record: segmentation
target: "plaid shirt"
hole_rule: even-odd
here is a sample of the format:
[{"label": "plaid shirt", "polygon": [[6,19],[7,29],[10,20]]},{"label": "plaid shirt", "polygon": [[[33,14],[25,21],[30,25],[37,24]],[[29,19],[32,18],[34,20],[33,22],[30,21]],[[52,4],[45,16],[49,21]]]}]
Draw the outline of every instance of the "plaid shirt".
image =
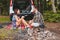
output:
[{"label": "plaid shirt", "polygon": [[35,23],[39,23],[40,25],[43,24],[44,24],[44,22],[42,14],[38,11],[35,13],[35,15],[33,19],[33,20]]}]

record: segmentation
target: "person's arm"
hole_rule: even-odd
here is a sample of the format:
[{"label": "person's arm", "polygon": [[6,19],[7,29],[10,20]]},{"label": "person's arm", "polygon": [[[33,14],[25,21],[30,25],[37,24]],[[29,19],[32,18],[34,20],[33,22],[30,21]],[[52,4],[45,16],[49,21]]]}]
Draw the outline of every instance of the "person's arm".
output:
[{"label": "person's arm", "polygon": [[16,18],[16,21],[19,21],[20,18],[16,15],[13,16]]}]

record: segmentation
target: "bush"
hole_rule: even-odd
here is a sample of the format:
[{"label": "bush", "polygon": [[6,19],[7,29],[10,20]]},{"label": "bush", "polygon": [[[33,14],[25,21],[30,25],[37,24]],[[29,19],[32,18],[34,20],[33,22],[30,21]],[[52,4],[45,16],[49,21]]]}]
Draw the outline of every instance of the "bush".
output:
[{"label": "bush", "polygon": [[51,11],[47,11],[42,15],[44,16],[44,20],[48,22],[60,22],[60,13],[59,12],[55,13],[51,12],[53,11],[49,12]]}]

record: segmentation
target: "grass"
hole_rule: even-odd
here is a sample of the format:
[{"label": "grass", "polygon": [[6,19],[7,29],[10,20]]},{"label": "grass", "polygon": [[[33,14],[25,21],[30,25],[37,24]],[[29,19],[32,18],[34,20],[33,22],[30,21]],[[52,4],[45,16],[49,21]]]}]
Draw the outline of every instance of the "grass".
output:
[{"label": "grass", "polygon": [[10,20],[9,16],[0,16],[0,23],[9,22],[10,22]]},{"label": "grass", "polygon": [[[4,39],[12,35],[17,31],[15,30],[9,30],[5,28],[1,28],[0,31],[0,40],[6,40]],[[0,23],[9,22],[10,22],[10,20],[9,16],[0,16]]]}]

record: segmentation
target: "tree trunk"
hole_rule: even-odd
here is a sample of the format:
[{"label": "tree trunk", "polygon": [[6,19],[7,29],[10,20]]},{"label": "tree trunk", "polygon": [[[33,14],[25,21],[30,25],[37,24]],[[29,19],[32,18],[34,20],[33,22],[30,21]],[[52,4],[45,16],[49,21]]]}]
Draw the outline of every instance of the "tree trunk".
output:
[{"label": "tree trunk", "polygon": [[54,2],[56,0],[51,0],[52,4],[52,8],[54,13],[58,12],[56,10],[56,8]]},{"label": "tree trunk", "polygon": [[0,16],[1,14],[1,7],[0,9]]},{"label": "tree trunk", "polygon": [[57,4],[59,4],[59,0],[57,0]]}]

